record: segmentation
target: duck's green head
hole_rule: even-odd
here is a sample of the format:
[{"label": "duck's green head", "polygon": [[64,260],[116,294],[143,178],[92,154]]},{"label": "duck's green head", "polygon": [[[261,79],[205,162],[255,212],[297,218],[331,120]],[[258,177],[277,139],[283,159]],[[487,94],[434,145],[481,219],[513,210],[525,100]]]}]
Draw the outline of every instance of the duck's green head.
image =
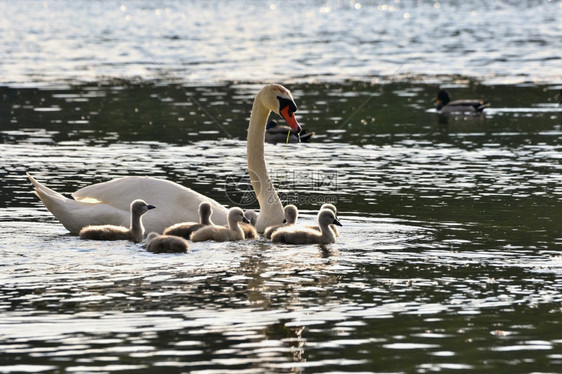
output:
[{"label": "duck's green head", "polygon": [[442,108],[450,102],[450,97],[447,91],[443,89],[439,90],[439,91],[435,100],[435,104],[438,110]]}]

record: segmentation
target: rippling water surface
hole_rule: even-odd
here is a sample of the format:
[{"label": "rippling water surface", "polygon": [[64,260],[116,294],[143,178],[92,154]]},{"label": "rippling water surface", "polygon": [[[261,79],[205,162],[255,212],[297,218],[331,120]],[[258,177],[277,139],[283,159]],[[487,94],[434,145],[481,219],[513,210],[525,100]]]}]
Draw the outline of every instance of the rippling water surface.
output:
[{"label": "rippling water surface", "polygon": [[[562,371],[562,339],[559,332],[562,312],[562,197],[560,77],[560,2],[487,2],[479,8],[468,2],[202,2],[67,2],[0,2],[3,53],[0,63],[0,340],[0,373],[164,372],[169,373],[308,373],[325,372],[406,373],[450,372],[493,373],[553,373]],[[264,81],[278,81],[290,88],[299,108],[297,116],[304,128],[316,132],[310,144],[266,144],[270,173],[284,202],[298,204],[303,222],[312,222],[319,206],[327,200],[336,203],[343,226],[337,243],[326,247],[274,245],[264,239],[226,244],[196,243],[186,255],[157,255],[146,252],[140,243],[82,241],[65,230],[32,193],[25,172],[65,195],[87,185],[126,175],[149,175],[172,180],[203,193],[224,204],[257,208],[245,193],[245,138],[252,99]],[[443,119],[431,108],[439,86],[446,86],[454,98],[485,98],[492,104],[482,116],[458,115]]]},{"label": "rippling water surface", "polygon": [[483,2],[398,0],[390,1],[355,0],[299,1],[188,1],[112,1],[90,2],[64,0],[15,2],[4,0],[0,2],[0,11],[7,16],[0,21],[0,31],[6,58],[0,59],[0,72],[6,81],[17,83],[58,80],[97,80],[101,76],[133,78],[174,77],[186,82],[211,82],[229,80],[267,80],[288,81],[303,80],[378,79],[389,76],[429,76],[466,75],[483,77],[494,82],[509,82],[525,80],[560,81],[562,70],[560,62],[562,2],[558,0],[513,2],[496,0]]}]

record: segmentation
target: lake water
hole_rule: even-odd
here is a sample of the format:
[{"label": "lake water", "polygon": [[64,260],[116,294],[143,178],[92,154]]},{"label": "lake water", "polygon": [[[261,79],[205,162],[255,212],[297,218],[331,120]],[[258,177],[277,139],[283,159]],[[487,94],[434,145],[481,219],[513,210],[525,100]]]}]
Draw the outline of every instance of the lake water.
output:
[{"label": "lake water", "polygon": [[[138,2],[0,1],[2,46],[0,99],[0,373],[136,373],[154,371],[169,373],[434,373],[554,373],[562,371],[562,123],[561,2],[484,2],[350,1],[313,2],[203,1]],[[138,244],[82,241],[70,235],[33,195],[25,171],[65,195],[87,185],[126,175],[149,175],[176,181],[230,206],[257,207],[245,199],[245,137],[252,100],[258,89],[269,80],[287,85],[296,100],[300,124],[316,134],[310,144],[267,144],[266,149],[270,172],[284,202],[298,204],[303,222],[312,222],[319,206],[327,200],[336,203],[343,226],[337,243],[326,247],[274,245],[264,239],[225,244],[197,243],[187,255],[153,255]],[[438,88],[445,86],[455,98],[483,98],[492,103],[484,115],[442,118],[431,108]]]}]

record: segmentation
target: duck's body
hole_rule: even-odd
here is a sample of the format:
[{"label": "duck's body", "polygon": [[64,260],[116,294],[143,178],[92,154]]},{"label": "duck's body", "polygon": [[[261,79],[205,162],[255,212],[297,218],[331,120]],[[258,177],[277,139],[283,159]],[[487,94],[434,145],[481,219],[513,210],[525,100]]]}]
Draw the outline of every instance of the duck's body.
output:
[{"label": "duck's body", "polygon": [[135,242],[141,242],[144,238],[144,229],[142,220],[142,216],[150,210],[156,208],[152,205],[149,205],[141,199],[133,201],[130,205],[130,227],[111,225],[90,225],[82,228],[79,233],[80,239],[101,240],[129,240]]},{"label": "duck's body", "polygon": [[320,211],[318,215],[318,223],[321,231],[319,231],[303,227],[297,227],[281,228],[274,233],[271,238],[273,243],[298,244],[327,244],[334,243],[336,240],[335,235],[329,227],[329,225],[333,224],[341,226],[341,224],[332,211],[328,209]]},{"label": "duck's body", "polygon": [[436,109],[442,113],[480,113],[486,108],[490,104],[482,100],[468,99],[464,99],[452,101],[451,102],[449,94],[446,90],[441,89],[438,93],[436,100],[435,99]]},{"label": "duck's body", "polygon": [[191,238],[192,242],[197,242],[210,240],[219,242],[245,240],[244,232],[238,223],[242,222],[249,223],[248,219],[244,215],[242,209],[236,207],[230,209],[228,215],[228,227],[222,226],[206,226],[192,233]]},{"label": "duck's body", "polygon": [[315,134],[306,130],[303,130],[299,133],[288,126],[283,125],[279,125],[276,120],[269,120],[266,127],[265,140],[266,142],[275,144],[276,143],[298,143],[309,142],[312,137]]},{"label": "duck's body", "polygon": [[[332,204],[326,203],[321,206],[320,210],[328,209],[332,211],[336,216],[337,219],[337,208]],[[336,225],[334,224],[330,224],[329,227],[332,231],[336,237],[340,236],[339,235],[339,231]],[[320,227],[317,225],[313,225],[311,226],[305,226],[307,227],[317,231],[320,231]]]},{"label": "duck's body", "polygon": [[155,253],[186,253],[189,249],[189,245],[187,241],[183,238],[178,236],[170,235],[160,235],[156,232],[152,232],[148,235],[145,247],[148,251]]},{"label": "duck's body", "polygon": [[165,229],[163,232],[164,235],[171,235],[181,237],[185,239],[189,239],[192,233],[196,231],[205,226],[214,225],[214,224],[211,220],[211,215],[213,214],[212,205],[207,202],[202,202],[199,206],[198,210],[199,214],[199,222],[183,222],[175,224]]},{"label": "duck's body", "polygon": [[296,206],[291,204],[284,207],[284,214],[285,218],[284,223],[278,225],[274,225],[267,228],[264,232],[264,237],[271,240],[271,237],[278,229],[291,226],[296,224],[298,217],[298,210]]},{"label": "duck's body", "polygon": [[[161,232],[166,228],[178,222],[195,222],[198,218],[198,207],[201,202],[210,202],[214,212],[214,221],[219,224],[226,224],[227,209],[215,201],[179,184],[157,178],[132,176],[120,178],[106,182],[92,185],[81,189],[72,194],[74,199],[69,199],[41,184],[28,174],[30,180],[34,186],[36,194],[56,218],[72,233],[78,233],[82,227],[106,223],[116,225],[125,225],[128,218],[128,202],[139,198],[152,202],[159,207],[158,211],[148,217],[144,223],[147,231]],[[255,226],[260,233],[268,226],[283,222],[283,208],[269,177],[265,160],[264,147],[265,129],[269,115],[273,111],[284,118],[294,131],[300,131],[300,127],[293,114],[297,108],[289,91],[280,85],[272,84],[264,87],[257,93],[252,109],[248,131],[247,150],[248,168],[252,185],[257,196],[260,206],[260,214]],[[176,209],[179,205],[184,209]]]}]

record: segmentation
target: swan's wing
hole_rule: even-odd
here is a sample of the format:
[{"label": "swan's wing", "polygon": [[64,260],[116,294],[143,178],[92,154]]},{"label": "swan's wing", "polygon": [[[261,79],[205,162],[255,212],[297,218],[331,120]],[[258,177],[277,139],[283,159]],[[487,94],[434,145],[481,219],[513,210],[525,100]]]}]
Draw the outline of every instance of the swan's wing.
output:
[{"label": "swan's wing", "polygon": [[178,222],[193,221],[199,221],[198,208],[200,203],[204,201],[211,203],[213,210],[212,220],[219,224],[226,224],[227,209],[215,201],[190,189],[170,181],[149,177],[132,176],[115,179],[110,181],[92,185],[82,188],[71,195],[78,201],[99,201],[119,209],[129,210],[129,204],[136,199],[144,199],[147,203],[157,206],[155,210],[150,212],[143,217],[144,226],[148,232],[152,231],[161,232],[167,227]]}]

